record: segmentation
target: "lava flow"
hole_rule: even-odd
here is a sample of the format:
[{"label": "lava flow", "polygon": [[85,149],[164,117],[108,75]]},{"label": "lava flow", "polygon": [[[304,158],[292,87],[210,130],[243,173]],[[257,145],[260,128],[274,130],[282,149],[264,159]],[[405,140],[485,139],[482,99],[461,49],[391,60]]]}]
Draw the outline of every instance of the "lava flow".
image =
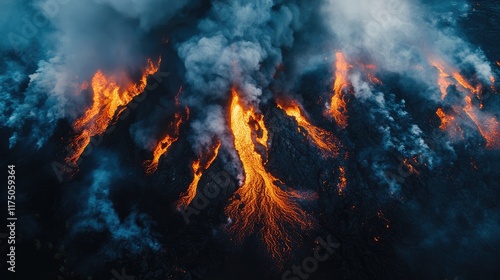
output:
[{"label": "lava flow", "polygon": [[253,108],[245,109],[241,103],[237,92],[233,88],[230,109],[230,128],[234,137],[234,145],[242,164],[245,178],[242,185],[236,192],[235,196],[240,199],[234,199],[225,209],[231,223],[228,230],[235,236],[237,241],[241,242],[244,238],[256,230],[259,232],[261,238],[264,242],[269,253],[279,263],[287,252],[291,250],[293,238],[297,234],[292,234],[291,230],[296,233],[297,228],[306,229],[311,226],[310,217],[301,208],[296,200],[307,197],[294,191],[289,192],[284,190],[276,184],[281,181],[266,171],[263,162],[263,157],[256,151],[256,145],[252,139],[252,119],[258,119]]},{"label": "lava flow", "polygon": [[195,198],[198,184],[202,176],[204,171],[208,169],[216,158],[218,154],[219,149],[221,145],[221,141],[217,141],[211,151],[201,156],[192,163],[193,180],[188,187],[187,191],[181,195],[181,198],[177,202],[177,209],[186,208],[192,201]]},{"label": "lava flow", "polygon": [[179,138],[179,132],[180,126],[189,116],[189,112],[186,107],[186,114],[182,114],[178,112],[174,114],[174,121],[170,124],[169,128],[170,128],[168,133],[163,139],[159,141],[156,147],[153,152],[153,159],[145,161],[144,165],[146,169],[146,174],[152,174],[157,170],[160,158],[168,151],[172,144],[176,142]]},{"label": "lava flow", "polygon": [[453,116],[445,113],[442,108],[438,108],[436,112],[441,121],[439,128],[450,133],[450,136],[457,138],[463,139],[463,131],[458,124],[456,118]]},{"label": "lava flow", "polygon": [[[135,97],[142,93],[146,87],[147,83],[147,77],[157,72],[161,61],[160,57],[156,65],[148,58],[148,65],[138,83],[125,86],[119,84],[116,77],[112,76],[108,77],[100,70],[92,77],[91,87],[94,92],[92,106],[86,110],[85,114],[74,122],[73,127],[78,134],[71,142],[72,153],[66,159],[67,162],[76,165],[81,155],[90,142],[92,136],[103,134],[108,127],[120,114],[128,103]],[[89,83],[83,83],[82,90],[87,88]]]},{"label": "lava flow", "polygon": [[300,106],[293,100],[286,100],[278,99],[277,101],[278,107],[284,111],[287,115],[295,119],[299,127],[304,130],[298,129],[306,138],[318,147],[321,151],[323,157],[337,157],[339,154],[340,141],[331,133],[323,129],[318,127],[311,124]]},{"label": "lava flow", "polygon": [[445,72],[444,68],[441,64],[436,61],[430,61],[430,64],[435,67],[439,70],[438,84],[441,92],[441,99],[444,100],[447,94],[447,90],[450,85],[452,84],[450,80],[450,76]]},{"label": "lava flow", "polygon": [[486,141],[486,148],[491,149],[500,149],[500,123],[492,116],[485,116],[480,113],[478,108],[473,105],[471,96],[466,96],[465,99],[466,104],[463,109],[466,113],[476,125],[479,131]]},{"label": "lava flow", "polygon": [[[481,84],[473,87],[458,71],[448,70],[451,68],[443,63],[431,59],[430,64],[438,69],[440,73],[438,80],[442,95],[443,100],[446,96],[448,86],[455,85],[459,91],[464,94],[464,105],[461,109],[457,106],[453,107],[456,114],[460,116],[463,111],[475,125],[480,133],[486,141],[486,148],[491,149],[500,149],[500,124],[494,116],[480,111],[482,104],[479,105],[479,108],[473,104],[473,98],[477,98],[480,94],[483,88]],[[462,135],[462,130],[456,123],[454,116],[446,115],[440,107],[436,113],[442,120],[440,128],[444,130],[453,127],[452,135]],[[447,71],[452,72],[450,75]]]},{"label": "lava flow", "polygon": [[335,80],[333,88],[334,93],[331,99],[330,106],[328,114],[335,119],[336,123],[342,128],[347,128],[347,105],[343,91],[349,86],[348,75],[349,68],[352,67],[347,62],[342,52],[336,52],[336,61]]}]

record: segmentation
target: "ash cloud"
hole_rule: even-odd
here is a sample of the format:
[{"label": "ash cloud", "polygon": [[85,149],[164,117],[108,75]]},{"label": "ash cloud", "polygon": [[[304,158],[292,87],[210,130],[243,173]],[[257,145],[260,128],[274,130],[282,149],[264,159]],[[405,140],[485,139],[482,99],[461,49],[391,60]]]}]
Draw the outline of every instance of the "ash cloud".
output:
[{"label": "ash cloud", "polygon": [[35,144],[39,149],[53,133],[58,120],[65,119],[71,122],[80,116],[91,101],[92,96],[84,95],[80,88],[80,84],[85,81],[90,81],[94,73],[100,69],[109,74],[114,73],[128,78],[146,65],[148,57],[159,54],[152,51],[161,42],[161,38],[156,38],[151,30],[167,24],[169,20],[187,6],[188,1],[132,1],[99,0],[94,1],[56,0],[44,0],[42,1],[10,1],[6,4],[10,13],[2,18],[2,30],[6,39],[0,45],[2,55],[0,80],[3,81],[1,89],[0,115],[3,126],[11,129],[10,144],[11,148],[20,141]]},{"label": "ash cloud", "polygon": [[[297,1],[249,1],[241,0],[213,2],[207,17],[198,21],[196,34],[187,40],[178,44],[178,53],[184,64],[186,71],[185,77],[190,86],[190,96],[186,99],[189,106],[194,108],[201,109],[207,104],[223,101],[228,99],[230,87],[236,86],[246,101],[257,105],[271,97],[268,88],[272,81],[277,68],[283,61],[283,50],[292,48],[294,41],[294,32],[300,28],[304,19],[308,17],[311,9]],[[220,132],[220,125],[211,125],[226,123],[217,109],[213,114],[205,114],[202,119],[195,121],[193,127],[199,136],[198,140],[194,138],[195,145],[205,145],[207,138],[211,138]]]},{"label": "ash cloud", "polygon": [[[430,85],[435,85],[436,76],[415,71],[417,65],[428,65],[429,58],[438,56],[459,69],[467,69],[472,68],[485,83],[492,75],[491,67],[481,50],[471,46],[459,37],[456,26],[456,19],[465,16],[470,8],[467,1],[397,1],[370,0],[344,1],[330,0],[325,3],[323,11],[326,25],[330,27],[330,32],[335,38],[336,46],[344,51],[352,58],[363,58],[368,56],[383,70],[408,76]],[[432,95],[423,97],[433,99]]]}]

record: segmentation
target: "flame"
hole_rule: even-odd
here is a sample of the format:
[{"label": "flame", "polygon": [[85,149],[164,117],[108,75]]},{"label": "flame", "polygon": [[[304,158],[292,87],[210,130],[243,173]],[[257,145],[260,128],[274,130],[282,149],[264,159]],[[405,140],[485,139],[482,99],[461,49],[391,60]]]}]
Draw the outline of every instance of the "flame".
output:
[{"label": "flame", "polygon": [[[73,127],[78,134],[71,142],[72,154],[67,157],[66,161],[75,165],[87,146],[90,142],[91,137],[104,133],[113,120],[118,117],[128,103],[135,97],[140,94],[145,90],[147,83],[147,77],[157,72],[162,59],[160,57],[156,65],[148,58],[148,65],[142,75],[140,81],[136,84],[129,85],[124,87],[119,84],[116,77],[112,76],[108,77],[99,69],[92,78],[91,85],[94,94],[93,99],[92,106],[86,110],[85,114],[74,122]],[[82,90],[89,86],[85,82],[81,85]]]},{"label": "flame", "polygon": [[226,213],[233,223],[229,227],[229,231],[234,234],[237,241],[241,242],[247,234],[254,232],[257,226],[261,238],[264,242],[268,251],[273,258],[279,262],[287,251],[291,250],[293,236],[290,230],[295,230],[299,227],[303,229],[311,226],[310,218],[300,207],[295,199],[306,198],[299,193],[285,191],[277,185],[280,180],[266,171],[263,162],[263,158],[256,150],[256,146],[251,136],[252,132],[251,120],[257,118],[253,108],[245,109],[240,102],[237,92],[233,88],[230,109],[230,128],[234,137],[234,145],[242,164],[245,178],[242,185],[236,192],[235,197],[239,197],[226,207]]},{"label": "flame", "polygon": [[349,68],[351,67],[346,61],[342,52],[337,52],[336,55],[335,76],[335,80],[333,88],[334,93],[331,99],[330,108],[328,114],[335,119],[336,123],[342,128],[347,128],[347,106],[344,95],[343,90],[349,86],[348,78],[347,77]]},{"label": "flame", "polygon": [[191,167],[193,174],[193,179],[186,192],[181,194],[181,198],[177,201],[177,209],[186,208],[192,201],[195,198],[198,184],[202,176],[204,171],[208,169],[216,158],[218,154],[221,145],[221,141],[217,141],[211,152],[205,157],[201,156],[193,162]]},{"label": "flame", "polygon": [[295,119],[299,127],[305,130],[304,136],[318,147],[324,157],[336,157],[339,155],[339,151],[340,141],[331,133],[323,129],[313,125],[309,122],[307,117],[300,106],[293,100],[283,101],[285,100],[277,100],[278,106],[281,109],[289,116]]},{"label": "flame", "polygon": [[188,118],[189,112],[186,107],[186,114],[184,115],[178,112],[176,112],[174,116],[174,121],[170,125],[170,132],[162,139],[158,143],[155,148],[153,152],[153,159],[145,161],[144,164],[147,174],[151,174],[155,172],[158,167],[160,157],[166,153],[167,153],[172,144],[176,142],[179,138],[179,133],[180,125]]}]

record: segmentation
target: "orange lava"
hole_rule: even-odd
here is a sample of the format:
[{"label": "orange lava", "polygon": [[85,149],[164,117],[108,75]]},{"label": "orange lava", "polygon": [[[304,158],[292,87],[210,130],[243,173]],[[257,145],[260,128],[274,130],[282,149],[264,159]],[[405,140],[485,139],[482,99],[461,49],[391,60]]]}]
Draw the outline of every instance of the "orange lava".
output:
[{"label": "orange lava", "polygon": [[343,166],[339,166],[339,181],[337,185],[338,189],[338,190],[339,195],[341,195],[343,191],[346,187],[347,185],[347,181],[345,173],[345,169]]},{"label": "orange lava", "polygon": [[474,87],[461,75],[457,72],[455,72],[452,74],[454,79],[464,88],[468,90],[473,94],[478,94],[481,90],[481,86]]},{"label": "orange lava", "polygon": [[201,156],[192,163],[193,180],[188,187],[187,191],[181,195],[180,199],[176,203],[178,209],[184,208],[188,206],[196,196],[198,184],[202,176],[204,171],[208,169],[216,158],[218,154],[221,145],[221,141],[217,141],[217,142],[207,154]]},{"label": "orange lava", "polygon": [[403,163],[406,167],[407,169],[410,173],[420,175],[420,174],[417,169],[413,166],[412,162],[414,162],[414,159],[413,161],[408,159],[404,159]]},{"label": "orange lava", "polygon": [[255,131],[259,132],[259,137],[255,137],[255,141],[256,141],[260,144],[266,148],[266,152],[268,152],[268,144],[267,144],[269,136],[267,135],[269,134],[267,129],[265,126],[262,115],[253,114],[250,118],[250,121],[255,123]]},{"label": "orange lava", "polygon": [[237,92],[233,88],[230,109],[230,128],[234,137],[234,145],[243,167],[244,179],[242,186],[236,191],[235,198],[225,209],[226,213],[230,219],[229,232],[233,234],[238,242],[242,242],[245,237],[257,230],[270,255],[279,263],[283,260],[284,255],[291,250],[294,237],[301,237],[296,230],[300,229],[306,229],[312,226],[310,218],[301,208],[296,199],[306,198],[299,193],[286,191],[276,184],[281,181],[266,171],[263,162],[263,157],[257,152],[255,143],[252,139],[253,132],[251,123],[252,119],[258,119],[253,108],[245,108],[241,103]]},{"label": "orange lava", "polygon": [[466,96],[465,99],[466,104],[463,110],[476,125],[478,129],[481,134],[485,139],[487,143],[485,148],[492,149],[500,149],[500,124],[494,117],[490,116],[488,117],[480,114],[478,109],[473,105],[471,96]]},{"label": "orange lava", "polygon": [[443,108],[438,108],[436,112],[441,121],[439,128],[443,130],[447,131],[454,137],[458,137],[463,139],[463,132],[459,125],[458,125],[457,121],[454,116],[450,115],[448,115],[441,109]]},{"label": "orange lava", "polygon": [[376,76],[374,72],[377,70],[377,66],[373,64],[361,64],[363,71],[367,75],[368,79],[371,83],[372,84],[377,84],[381,85],[383,84],[380,79]]},{"label": "orange lava", "polygon": [[[93,136],[103,134],[112,122],[113,118],[117,118],[129,102],[135,97],[142,93],[146,87],[147,83],[147,77],[157,72],[161,61],[160,57],[156,65],[148,58],[148,65],[142,75],[140,81],[136,84],[129,84],[125,86],[119,84],[116,77],[112,76],[107,76],[100,70],[92,77],[91,86],[94,94],[91,107],[86,110],[85,114],[74,122],[73,127],[78,134],[71,142],[72,153],[65,159],[69,163],[76,164]],[[80,87],[84,89],[89,86],[84,84]]]},{"label": "orange lava", "polygon": [[447,89],[452,83],[450,80],[450,76],[445,72],[443,64],[439,63],[436,61],[430,61],[430,64],[435,67],[439,70],[438,84],[441,92],[441,98],[443,101],[447,94]]},{"label": "orange lava", "polygon": [[310,123],[302,108],[293,100],[277,100],[278,106],[281,109],[289,116],[295,119],[299,127],[306,131],[303,134],[307,139],[318,147],[321,151],[323,157],[337,157],[339,154],[340,141],[331,133]]},{"label": "orange lava", "polygon": [[176,142],[179,138],[179,132],[180,126],[188,117],[188,111],[186,107],[186,114],[184,115],[180,113],[175,113],[174,117],[174,121],[169,125],[169,131],[165,137],[159,141],[156,147],[153,152],[153,160],[148,160],[144,162],[145,170],[147,174],[151,174],[155,172],[158,168],[159,160],[161,156],[167,153],[172,144]]},{"label": "orange lava", "polygon": [[[457,106],[454,107],[454,111],[458,116],[465,112],[475,125],[480,133],[487,142],[486,147],[488,149],[500,149],[500,125],[494,116],[480,111],[484,104],[480,103],[478,107],[473,104],[472,99],[480,95],[483,85],[473,86],[457,71],[455,71],[443,63],[438,63],[435,61],[431,61],[430,64],[436,67],[440,70],[440,78],[437,79],[443,94],[443,89],[445,94],[443,98],[446,96],[446,90],[449,85],[455,85],[461,92],[465,94],[464,99],[464,105],[461,109]],[[444,130],[447,129],[452,128],[451,133],[456,136],[458,135],[463,136],[463,132],[457,123],[455,117],[450,115],[447,115],[439,108],[436,113],[441,118],[441,123],[440,128]],[[452,73],[451,75],[445,71],[448,71]],[[444,77],[446,78],[445,83],[443,81]]]},{"label": "orange lava", "polygon": [[351,65],[349,65],[341,52],[336,52],[335,76],[335,80],[333,88],[334,93],[331,99],[330,108],[328,114],[335,119],[336,123],[342,128],[346,128],[348,123],[347,122],[347,105],[343,91],[345,89],[349,86],[348,76],[348,72]]}]

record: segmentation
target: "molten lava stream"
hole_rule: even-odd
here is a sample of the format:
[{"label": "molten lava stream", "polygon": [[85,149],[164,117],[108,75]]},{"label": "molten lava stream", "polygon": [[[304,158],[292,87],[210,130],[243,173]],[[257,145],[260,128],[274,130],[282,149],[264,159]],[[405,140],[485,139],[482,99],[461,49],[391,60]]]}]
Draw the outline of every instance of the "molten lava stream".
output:
[{"label": "molten lava stream", "polygon": [[438,84],[441,92],[441,99],[444,100],[447,94],[447,89],[452,83],[450,80],[450,76],[445,72],[444,68],[441,64],[436,61],[431,61],[430,64],[435,67],[439,70]]},{"label": "molten lava stream", "polygon": [[180,125],[189,117],[189,111],[186,107],[186,111],[185,115],[179,113],[175,113],[174,117],[174,121],[169,126],[170,130],[167,134],[163,139],[159,141],[153,153],[153,159],[145,161],[144,164],[147,174],[152,174],[157,170],[160,158],[168,151],[172,144],[176,142],[179,138],[179,133]]},{"label": "molten lava stream", "polygon": [[221,141],[217,141],[214,147],[212,147],[212,151],[208,153],[205,157],[203,155],[192,163],[193,179],[186,192],[182,194],[180,198],[176,203],[178,211],[179,210],[188,206],[196,196],[197,188],[199,182],[202,176],[204,171],[208,169],[216,158],[218,154],[219,149],[221,145]]},{"label": "molten lava stream", "polygon": [[304,133],[307,139],[318,147],[321,151],[323,157],[337,157],[339,154],[340,141],[331,133],[323,129],[313,125],[309,122],[306,116],[299,105],[293,100],[276,100],[279,108],[283,110],[287,115],[295,119],[299,127],[300,127],[308,133]]},{"label": "molten lava stream", "polygon": [[353,66],[348,64],[343,55],[341,51],[336,53],[335,76],[335,80],[333,88],[334,93],[331,99],[330,107],[327,113],[334,118],[337,124],[342,128],[346,128],[348,123],[347,122],[347,105],[343,91],[349,86],[348,75],[349,68]]},{"label": "molten lava stream", "polygon": [[256,230],[256,226],[260,227],[258,231],[270,255],[280,264],[285,254],[292,249],[293,236],[299,236],[296,230],[309,228],[312,224],[310,218],[301,208],[296,199],[306,197],[294,192],[290,192],[283,190],[275,184],[280,181],[265,170],[262,157],[256,150],[256,146],[252,138],[252,127],[250,123],[252,119],[258,119],[252,108],[246,110],[240,102],[237,92],[233,89],[230,110],[230,128],[234,137],[234,145],[242,164],[245,178],[243,184],[236,192],[236,197],[241,197],[232,201],[226,208],[226,213],[232,221],[228,229],[240,243],[245,237]]},{"label": "molten lava stream", "polygon": [[[85,114],[74,122],[73,127],[78,134],[72,140],[70,145],[72,149],[71,153],[66,159],[67,162],[76,165],[82,153],[90,142],[91,137],[104,133],[113,120],[117,118],[123,110],[126,105],[135,97],[142,93],[146,87],[147,83],[147,77],[157,72],[162,59],[160,57],[156,66],[149,58],[147,67],[143,73],[139,83],[125,86],[119,85],[116,78],[112,76],[106,77],[100,69],[93,77],[91,84],[94,95],[93,98],[92,106],[86,110]],[[81,88],[84,89],[88,86],[84,83]]]},{"label": "molten lava stream", "polygon": [[[442,98],[446,97],[446,91],[449,85],[454,85],[465,95],[464,100],[465,104],[462,109],[476,126],[479,132],[487,142],[486,148],[491,149],[500,149],[500,124],[494,116],[484,113],[480,111],[481,105],[477,108],[472,101],[472,97],[476,97],[482,92],[482,85],[480,84],[474,88],[458,71],[447,70],[451,68],[441,62],[433,61],[429,63],[440,70],[440,76],[438,79],[442,93]],[[450,127],[453,127],[455,132],[451,132],[456,136],[458,131],[462,136],[462,131],[456,122],[454,116],[448,116],[439,108],[436,113],[441,119],[442,122],[440,128],[444,130]],[[460,109],[455,109],[455,113],[459,115],[461,114]],[[447,71],[453,72],[451,75],[446,72]],[[444,76],[447,80],[442,80]]]},{"label": "molten lava stream", "polygon": [[476,125],[479,131],[486,141],[486,149],[500,149],[500,123],[492,116],[486,116],[482,115],[478,108],[473,105],[471,96],[466,96],[465,99],[466,104],[463,109],[469,117]]},{"label": "molten lava stream", "polygon": [[436,112],[441,121],[439,128],[443,130],[444,131],[448,131],[451,137],[463,139],[464,138],[463,131],[458,124],[454,116],[450,115],[448,115],[441,109],[443,108],[438,108]]}]

